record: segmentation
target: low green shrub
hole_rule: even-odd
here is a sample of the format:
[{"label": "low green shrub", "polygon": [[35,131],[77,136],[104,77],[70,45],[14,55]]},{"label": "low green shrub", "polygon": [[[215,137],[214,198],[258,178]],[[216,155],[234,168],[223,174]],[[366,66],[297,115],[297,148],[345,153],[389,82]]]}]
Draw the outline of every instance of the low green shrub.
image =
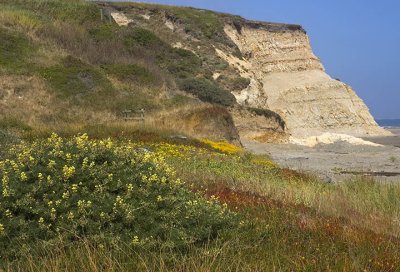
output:
[{"label": "low green shrub", "polygon": [[[28,9],[33,10],[46,17],[53,20],[68,21],[75,22],[81,24],[86,24],[95,22],[100,20],[100,15],[99,10],[97,6],[87,1],[81,0],[73,0],[69,1],[59,0],[13,0],[13,5]],[[7,0],[0,0],[0,3],[5,3],[9,4],[11,2]]]},{"label": "low green shrub", "polygon": [[103,24],[100,24],[88,30],[89,33],[92,38],[97,41],[107,41],[111,40],[116,37],[116,33],[118,33],[119,29],[118,25],[114,23],[107,23]]},{"label": "low green shrub", "polygon": [[200,244],[216,237],[236,224],[236,216],[214,200],[206,200],[199,195],[188,190],[179,179],[174,179],[174,171],[164,161],[163,157],[150,150],[141,148],[129,143],[120,144],[107,140],[89,140],[85,134],[66,141],[54,134],[50,138],[29,143],[17,145],[10,149],[6,160],[0,160],[0,260],[19,257],[22,248],[32,248],[38,241],[47,241],[50,245],[60,239],[71,242],[81,239],[87,239],[99,244],[110,245],[122,242],[130,243],[132,247],[152,248],[162,243],[164,247],[182,249],[189,245]]},{"label": "low green shrub", "polygon": [[199,74],[204,74],[202,67],[202,60],[196,55],[191,51],[179,48],[170,48],[165,52],[164,52],[158,56],[158,62],[161,68],[165,69],[171,74],[177,78],[186,78],[198,75]]},{"label": "low green shrub", "polygon": [[208,80],[191,78],[180,81],[180,85],[181,89],[187,92],[196,96],[201,100],[205,102],[215,103],[216,104],[220,104],[224,106],[232,106],[236,101],[235,97],[228,91],[225,90]]},{"label": "low green shrub", "polygon": [[72,96],[83,93],[87,93],[96,88],[106,88],[111,89],[111,85],[103,75],[95,68],[71,56],[69,56],[64,59],[60,65],[50,67],[42,68],[41,67],[40,74],[50,85],[56,93],[64,97]]},{"label": "low green shrub", "polygon": [[214,39],[223,33],[223,24],[218,17],[216,13],[210,11],[204,10],[198,10],[189,8],[169,7],[167,10],[171,19],[180,21],[181,23],[185,25],[185,31],[193,35],[198,38],[203,38]]},{"label": "low green shrub", "polygon": [[282,129],[285,129],[286,125],[286,124],[282,117],[277,113],[268,109],[254,108],[247,108],[251,111],[260,116],[264,116],[267,118],[272,118],[279,124]]},{"label": "low green shrub", "polygon": [[6,29],[0,27],[0,68],[3,68],[7,71],[12,71],[14,74],[22,70],[23,71],[27,69],[27,61],[30,55],[34,52],[35,48],[30,40],[24,35],[18,32]]},{"label": "low green shrub", "polygon": [[25,131],[30,131],[33,129],[29,125],[20,119],[16,118],[1,118],[0,121],[0,128],[7,129],[5,130],[13,129]]},{"label": "low green shrub", "polygon": [[113,65],[102,65],[101,67],[105,70],[107,74],[114,76],[118,79],[125,82],[132,82],[144,84],[154,84],[157,80],[155,76],[147,69],[143,67],[136,64],[117,64]]},{"label": "low green shrub", "polygon": [[243,60],[243,56],[242,52],[238,49],[237,49],[233,51],[232,55],[236,57],[240,60]]},{"label": "low green shrub", "polygon": [[241,77],[238,77],[234,79],[232,83],[234,89],[237,90],[242,90],[248,87],[250,83],[250,79]]},{"label": "low green shrub", "polygon": [[0,159],[3,157],[11,145],[18,143],[20,140],[18,136],[4,128],[0,127]]},{"label": "low green shrub", "polygon": [[217,82],[224,86],[229,90],[234,91],[239,91],[244,89],[248,87],[250,83],[250,79],[241,77],[240,76],[236,77],[230,77],[223,75],[222,75],[218,77]]},{"label": "low green shrub", "polygon": [[131,48],[137,46],[143,46],[149,48],[162,48],[166,46],[166,44],[155,34],[151,31],[143,28],[137,27],[133,28],[131,28],[127,29],[125,33],[123,33],[123,40],[125,45],[129,48]]}]

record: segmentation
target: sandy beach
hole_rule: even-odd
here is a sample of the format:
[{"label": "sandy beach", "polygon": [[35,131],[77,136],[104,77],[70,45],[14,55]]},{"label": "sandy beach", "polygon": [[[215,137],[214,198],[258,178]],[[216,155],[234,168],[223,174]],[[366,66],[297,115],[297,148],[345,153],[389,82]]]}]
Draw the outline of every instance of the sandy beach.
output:
[{"label": "sandy beach", "polygon": [[262,144],[254,142],[243,142],[244,146],[249,150],[257,154],[267,154],[271,156],[273,160],[283,167],[317,174],[324,180],[328,182],[345,180],[354,175],[373,175],[377,180],[390,181],[400,181],[400,129],[390,129],[394,136],[384,137],[368,137],[363,139],[383,145],[377,147],[373,146],[359,145],[353,145],[343,142],[339,142],[332,144],[320,144],[314,147],[309,147],[290,144]]},{"label": "sandy beach", "polygon": [[391,129],[386,129],[393,133],[393,136],[381,137],[367,137],[363,139],[370,141],[384,145],[399,147],[400,149],[400,128],[395,128]]}]

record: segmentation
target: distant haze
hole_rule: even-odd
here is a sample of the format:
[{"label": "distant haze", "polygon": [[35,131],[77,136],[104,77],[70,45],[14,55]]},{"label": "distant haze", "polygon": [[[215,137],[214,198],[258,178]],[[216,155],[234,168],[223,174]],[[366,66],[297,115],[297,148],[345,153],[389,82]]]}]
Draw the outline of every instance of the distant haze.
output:
[{"label": "distant haze", "polygon": [[315,53],[322,61],[327,71],[333,78],[337,78],[349,84],[366,103],[376,119],[385,119],[400,118],[400,1],[396,0],[345,0],[326,1],[304,0],[231,0],[154,0],[141,2],[198,7],[240,15],[249,19],[277,22],[301,24],[307,31]]}]

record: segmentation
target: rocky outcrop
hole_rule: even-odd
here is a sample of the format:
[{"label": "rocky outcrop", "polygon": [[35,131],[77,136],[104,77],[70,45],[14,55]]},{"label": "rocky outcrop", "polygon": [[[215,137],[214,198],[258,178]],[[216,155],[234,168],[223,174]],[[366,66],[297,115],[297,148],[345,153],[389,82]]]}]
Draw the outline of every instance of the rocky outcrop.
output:
[{"label": "rocky outcrop", "polygon": [[378,126],[369,112],[368,108],[349,86],[337,80],[333,79],[326,73],[319,59],[313,54],[308,37],[302,27],[278,25],[248,22],[243,24],[226,24],[224,31],[242,52],[243,59],[238,58],[222,50],[216,49],[217,54],[238,70],[242,76],[250,79],[251,83],[246,89],[234,93],[238,102],[244,106],[268,109],[276,112],[285,120],[288,133],[295,137],[301,138],[328,132],[349,134],[354,136],[377,135],[384,135],[391,134]]},{"label": "rocky outcrop", "polygon": [[178,109],[174,111],[154,116],[150,122],[156,127],[167,129],[171,129],[175,131],[183,131],[188,135],[198,138],[204,138],[219,141],[226,141],[241,146],[240,136],[239,135],[232,116],[226,108],[220,106],[210,105],[190,105],[190,106]]},{"label": "rocky outcrop", "polygon": [[285,132],[285,124],[275,116],[268,116],[267,114],[263,114],[263,110],[257,110],[249,108],[237,107],[230,110],[232,116],[236,127],[241,139],[246,140],[255,140],[259,142],[270,143],[287,143],[289,139],[288,135]]}]

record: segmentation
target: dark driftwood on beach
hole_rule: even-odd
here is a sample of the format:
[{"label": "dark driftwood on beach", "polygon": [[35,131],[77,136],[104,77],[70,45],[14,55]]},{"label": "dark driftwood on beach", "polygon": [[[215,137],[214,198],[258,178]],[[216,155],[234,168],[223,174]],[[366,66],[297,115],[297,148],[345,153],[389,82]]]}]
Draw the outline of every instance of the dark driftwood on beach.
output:
[{"label": "dark driftwood on beach", "polygon": [[342,174],[358,175],[367,176],[382,176],[389,177],[400,176],[400,172],[371,172],[365,171],[367,172],[359,171],[340,171],[337,173]]}]

